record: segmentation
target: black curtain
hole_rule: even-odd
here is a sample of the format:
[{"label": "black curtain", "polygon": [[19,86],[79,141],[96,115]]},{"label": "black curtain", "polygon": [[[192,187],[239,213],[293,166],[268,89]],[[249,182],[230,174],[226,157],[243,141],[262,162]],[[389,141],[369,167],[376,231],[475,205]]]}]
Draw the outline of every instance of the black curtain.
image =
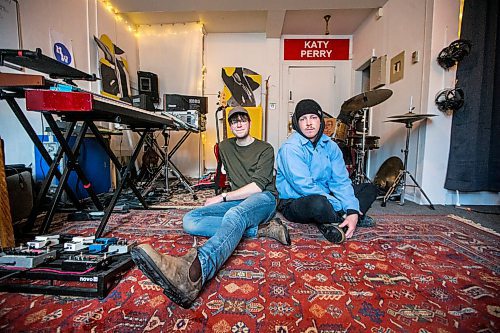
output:
[{"label": "black curtain", "polygon": [[469,191],[487,191],[500,192],[500,37],[500,6],[498,0],[465,0],[463,15],[461,38],[472,42],[471,53],[458,64],[457,73],[457,87],[464,89],[465,99],[464,107],[454,112],[452,123],[450,151],[445,188],[450,190]]}]

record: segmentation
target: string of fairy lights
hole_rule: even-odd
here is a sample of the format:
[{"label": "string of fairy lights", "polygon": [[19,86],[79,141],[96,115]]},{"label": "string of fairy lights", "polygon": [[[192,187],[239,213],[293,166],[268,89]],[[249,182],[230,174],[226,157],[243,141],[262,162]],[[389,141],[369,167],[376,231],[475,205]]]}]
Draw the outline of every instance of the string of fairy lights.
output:
[{"label": "string of fairy lights", "polygon": [[[113,15],[115,20],[125,25],[128,31],[134,34],[136,38],[143,36],[161,35],[172,34],[189,33],[190,29],[174,29],[173,26],[178,25],[192,26],[192,24],[196,24],[200,30],[202,35],[206,34],[204,26],[201,22],[189,22],[173,24],[159,24],[155,26],[148,25],[142,26],[136,25],[128,21],[125,15],[120,12],[109,0],[99,0],[99,1],[107,11]],[[203,62],[203,55],[202,57],[202,72],[200,82],[197,84],[200,85],[202,92],[204,89],[204,84],[206,73],[206,68]],[[203,145],[207,139],[205,133],[202,133],[201,137]]]},{"label": "string of fairy lights", "polygon": [[[159,24],[161,29],[149,29],[150,26],[148,25],[141,27],[132,23],[127,20],[126,15],[120,13],[118,9],[108,0],[99,0],[107,11],[114,15],[115,21],[120,22],[126,26],[128,31],[132,33],[137,37],[143,35],[147,35],[176,34],[186,32],[186,34],[189,30],[184,31],[177,29],[173,29],[173,24]],[[201,32],[204,33],[204,27],[202,23],[198,22],[187,22],[183,23],[177,23],[185,25],[189,23],[198,25]]]},{"label": "string of fairy lights", "polygon": [[138,30],[138,26],[135,25],[131,23],[126,19],[124,15],[119,12],[117,8],[113,6],[113,5],[110,1],[106,0],[100,0],[100,1],[106,10],[113,14],[116,21],[120,22],[126,26],[128,31],[132,33],[138,37],[139,33]]}]

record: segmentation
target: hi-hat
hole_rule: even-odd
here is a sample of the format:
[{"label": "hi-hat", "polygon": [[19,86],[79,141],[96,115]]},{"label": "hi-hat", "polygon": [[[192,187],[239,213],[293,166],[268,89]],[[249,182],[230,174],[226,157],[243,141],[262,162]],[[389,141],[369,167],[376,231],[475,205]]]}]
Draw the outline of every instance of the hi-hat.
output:
[{"label": "hi-hat", "polygon": [[437,115],[431,114],[417,114],[412,112],[408,112],[406,113],[401,115],[397,115],[386,117],[389,118],[396,118],[400,119],[411,118],[424,118],[433,117]]},{"label": "hi-hat", "polygon": [[388,89],[379,89],[377,90],[367,91],[353,97],[344,102],[341,107],[341,113],[346,114],[350,114],[351,112],[359,110],[365,108],[374,106],[381,103],[387,99],[393,94],[392,90]]},{"label": "hi-hat", "polygon": [[437,115],[431,114],[417,114],[410,112],[407,113],[402,115],[387,117],[390,119],[384,122],[392,122],[410,124],[414,122],[436,116]]}]

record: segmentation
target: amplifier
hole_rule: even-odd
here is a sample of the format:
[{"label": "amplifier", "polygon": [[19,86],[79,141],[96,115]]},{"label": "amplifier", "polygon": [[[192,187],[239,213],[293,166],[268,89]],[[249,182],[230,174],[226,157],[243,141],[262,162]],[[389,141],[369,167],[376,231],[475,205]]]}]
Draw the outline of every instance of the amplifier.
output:
[{"label": "amplifier", "polygon": [[194,110],[190,110],[188,111],[170,111],[166,113],[170,115],[171,115],[185,122],[191,126],[202,132],[206,131],[206,115]]},{"label": "amplifier", "polygon": [[165,94],[163,99],[164,107],[164,111],[197,111],[203,114],[207,114],[207,97],[195,96],[191,96],[175,94]]}]

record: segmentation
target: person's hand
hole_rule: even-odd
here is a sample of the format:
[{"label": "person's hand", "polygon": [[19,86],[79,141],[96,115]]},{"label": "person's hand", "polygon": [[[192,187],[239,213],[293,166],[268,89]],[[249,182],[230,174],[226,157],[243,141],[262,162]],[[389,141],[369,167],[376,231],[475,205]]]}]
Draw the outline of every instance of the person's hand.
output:
[{"label": "person's hand", "polygon": [[348,229],[346,233],[345,232],[346,238],[350,238],[353,236],[355,229],[356,231],[356,227],[358,220],[358,214],[350,214],[352,215],[348,215],[345,219],[339,226],[341,228],[342,228],[346,226],[348,227]]},{"label": "person's hand", "polygon": [[222,202],[223,200],[222,196],[218,195],[217,196],[206,199],[204,206],[207,206],[213,204]]}]

